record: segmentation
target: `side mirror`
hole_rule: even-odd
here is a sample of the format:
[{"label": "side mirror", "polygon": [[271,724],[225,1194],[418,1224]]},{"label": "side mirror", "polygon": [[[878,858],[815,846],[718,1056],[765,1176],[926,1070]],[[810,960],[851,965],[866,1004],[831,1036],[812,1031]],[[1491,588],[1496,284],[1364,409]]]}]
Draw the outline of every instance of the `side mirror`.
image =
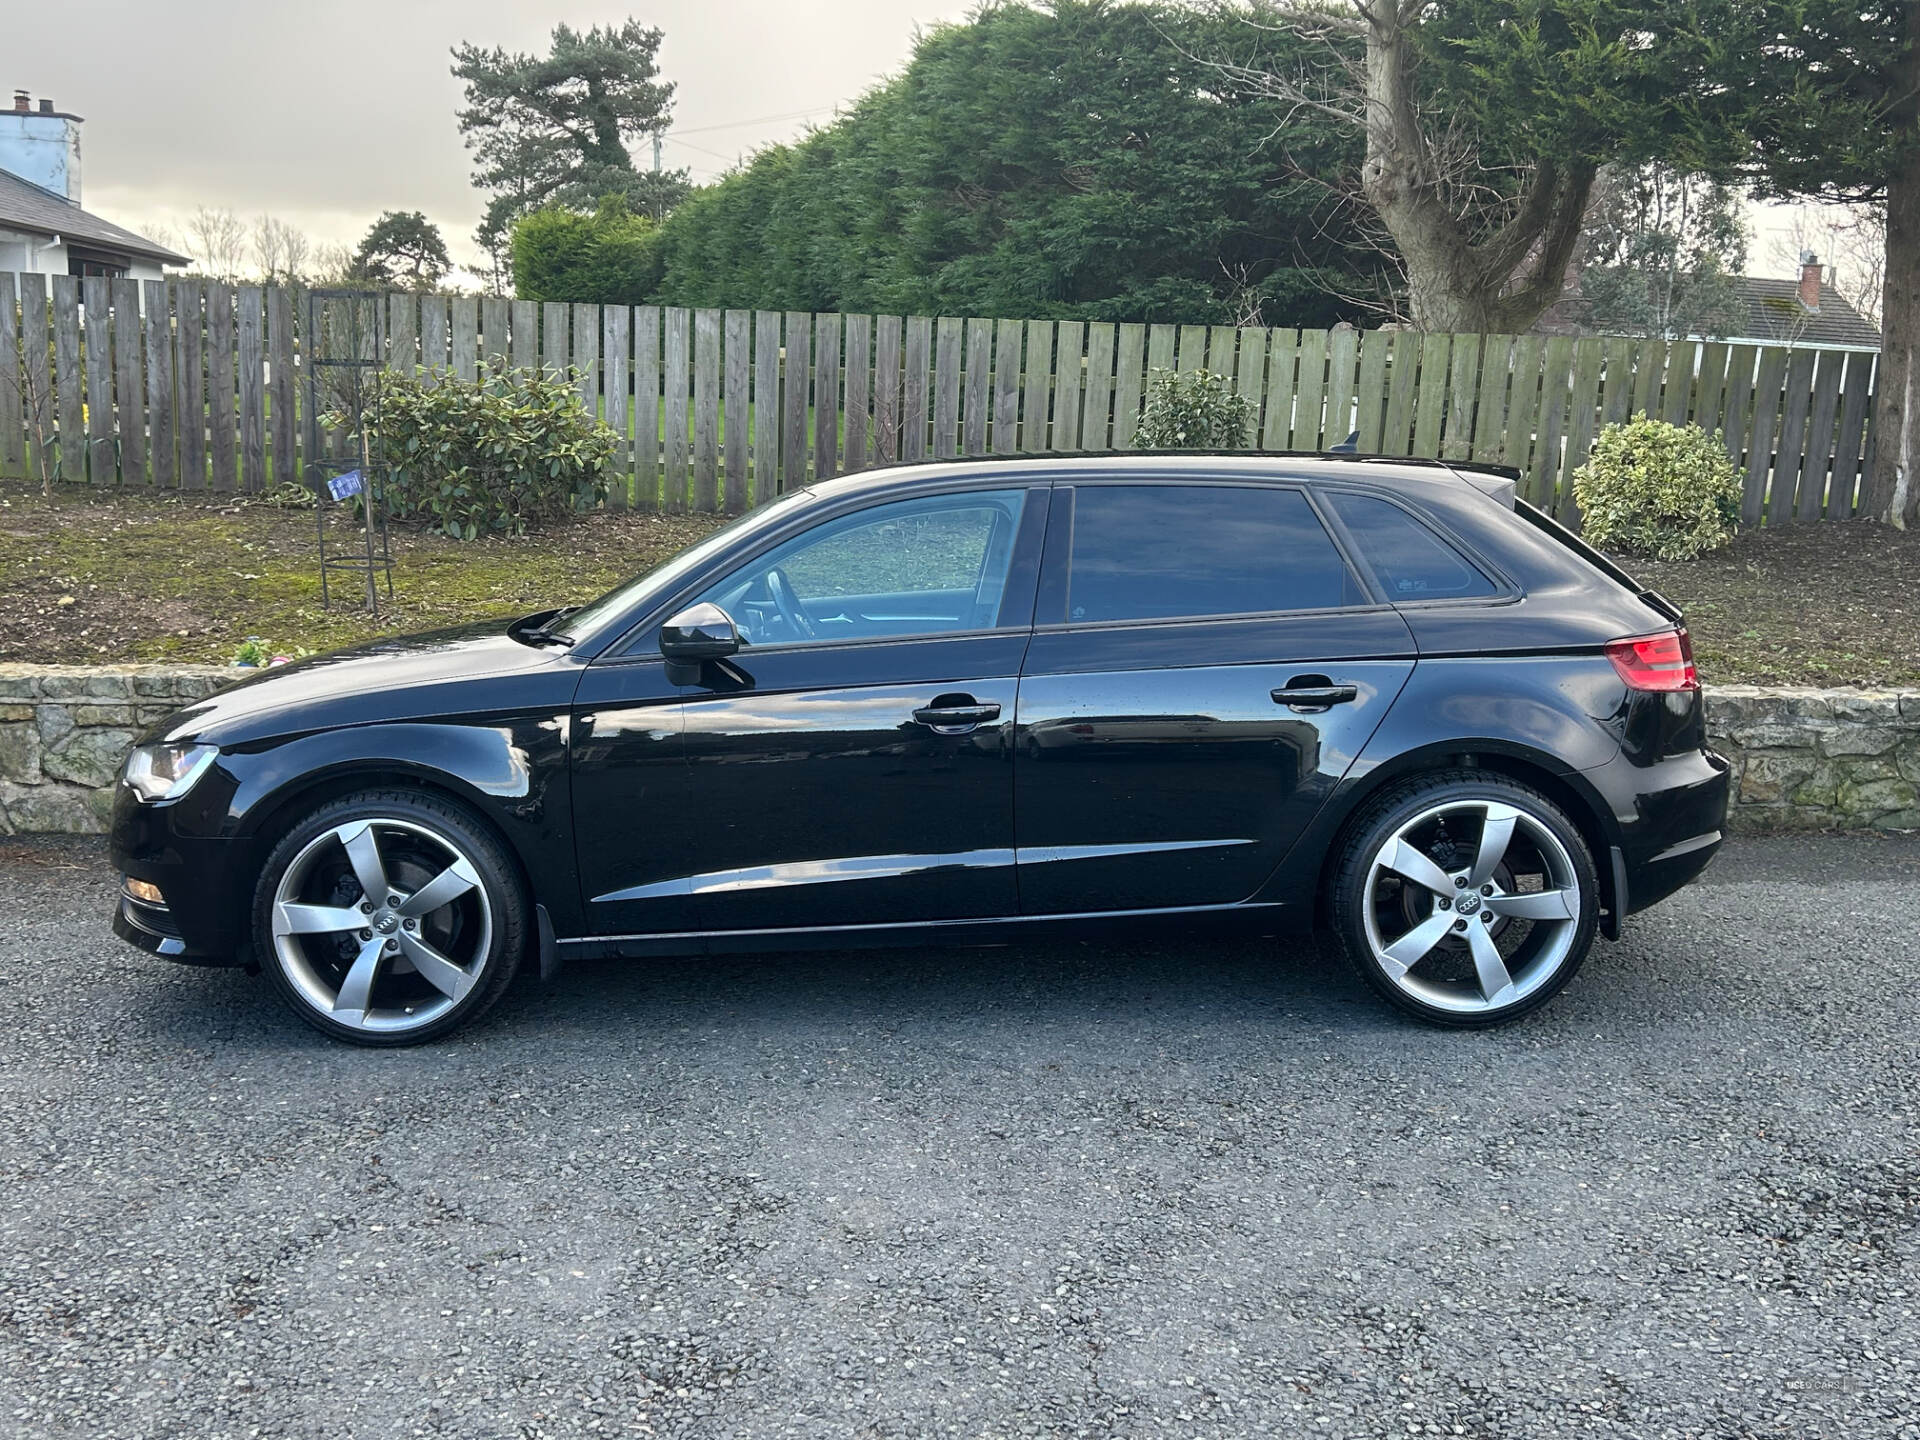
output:
[{"label": "side mirror", "polygon": [[662,625],[659,643],[661,654],[671,662],[694,662],[724,658],[736,654],[741,648],[742,643],[735,621],[720,607],[708,602],[702,602],[677,613]]}]

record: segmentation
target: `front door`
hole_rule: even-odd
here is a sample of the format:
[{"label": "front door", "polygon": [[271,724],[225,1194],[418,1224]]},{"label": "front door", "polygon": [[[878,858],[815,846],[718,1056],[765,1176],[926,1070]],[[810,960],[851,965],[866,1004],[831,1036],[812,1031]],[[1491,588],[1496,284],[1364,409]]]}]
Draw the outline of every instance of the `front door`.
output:
[{"label": "front door", "polygon": [[1413,670],[1413,641],[1399,614],[1373,600],[1347,565],[1302,490],[1277,486],[1154,482],[1064,486],[1056,490],[1034,635],[1021,680],[1016,767],[1017,858],[1023,911],[1046,914],[1228,904],[1253,896],[1353,762]]},{"label": "front door", "polygon": [[1047,490],[1003,487],[885,502],[835,517],[758,555],[687,602],[717,604],[732,616],[746,643],[736,657],[704,664],[674,710],[687,767],[689,807],[669,825],[672,865],[635,857],[636,886],[609,871],[589,882],[588,901],[618,931],[617,908],[671,892],[691,902],[701,930],[720,931],[937,920],[1014,913],[1011,735],[1021,659],[1028,640]]}]

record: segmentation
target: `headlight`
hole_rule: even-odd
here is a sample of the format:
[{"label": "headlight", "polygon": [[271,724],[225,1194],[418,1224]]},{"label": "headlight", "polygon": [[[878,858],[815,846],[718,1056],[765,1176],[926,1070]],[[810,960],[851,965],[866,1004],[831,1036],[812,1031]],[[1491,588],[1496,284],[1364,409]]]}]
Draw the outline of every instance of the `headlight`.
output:
[{"label": "headlight", "polygon": [[131,752],[125,770],[125,782],[142,801],[150,803],[173,800],[186,794],[218,755],[217,747],[206,745],[183,746],[162,744],[137,747]]}]

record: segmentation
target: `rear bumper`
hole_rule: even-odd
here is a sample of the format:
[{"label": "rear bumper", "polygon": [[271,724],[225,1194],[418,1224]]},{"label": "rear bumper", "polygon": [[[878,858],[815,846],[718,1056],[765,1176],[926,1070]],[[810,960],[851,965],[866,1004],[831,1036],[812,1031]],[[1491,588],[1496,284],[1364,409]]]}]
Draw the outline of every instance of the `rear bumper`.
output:
[{"label": "rear bumper", "polygon": [[1670,757],[1651,766],[1632,766],[1619,759],[1598,769],[1617,772],[1598,787],[1613,802],[1621,836],[1619,848],[1626,892],[1620,913],[1635,913],[1661,902],[1696,878],[1714,858],[1722,844],[1731,788],[1730,765],[1714,751],[1704,749]]}]

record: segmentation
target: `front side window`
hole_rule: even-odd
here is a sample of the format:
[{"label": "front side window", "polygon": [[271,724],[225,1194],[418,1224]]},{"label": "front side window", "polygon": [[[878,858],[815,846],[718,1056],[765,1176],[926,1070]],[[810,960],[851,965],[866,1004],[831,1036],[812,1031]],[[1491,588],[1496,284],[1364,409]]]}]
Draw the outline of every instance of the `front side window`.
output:
[{"label": "front side window", "polygon": [[1498,593],[1493,582],[1432,531],[1402,508],[1381,498],[1336,491],[1326,497],[1358,546],[1358,558],[1371,568],[1391,601],[1487,597]]},{"label": "front side window", "polygon": [[995,628],[999,620],[1026,491],[1015,489],[939,496],[880,505],[822,523],[749,562],[697,598],[726,609],[750,645],[763,645],[896,638]]},{"label": "front side window", "polygon": [[1127,486],[1076,488],[1065,616],[1069,623],[1211,617],[1329,608],[1368,602],[1306,498],[1297,490],[1263,486]]}]

